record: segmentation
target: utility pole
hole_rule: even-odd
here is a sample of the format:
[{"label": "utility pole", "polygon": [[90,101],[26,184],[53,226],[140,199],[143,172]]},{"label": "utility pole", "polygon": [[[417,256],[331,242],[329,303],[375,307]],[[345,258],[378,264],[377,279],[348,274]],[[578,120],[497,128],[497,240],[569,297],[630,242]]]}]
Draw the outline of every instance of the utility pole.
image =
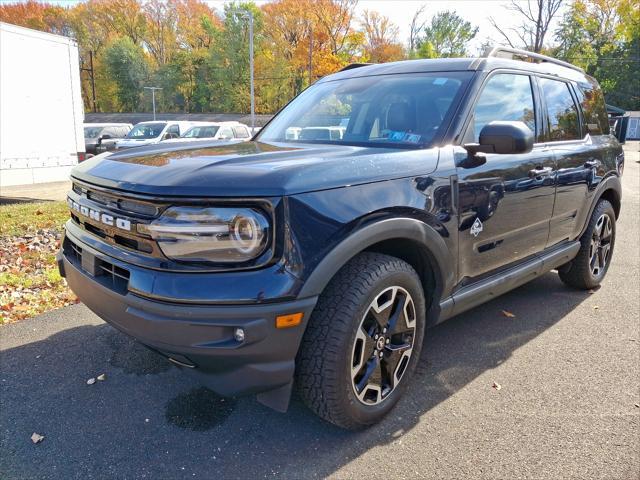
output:
[{"label": "utility pole", "polygon": [[311,25],[309,25],[309,41],[308,64],[308,72],[309,80],[308,78],[309,86],[312,84],[312,76],[313,66],[312,62],[313,42],[313,29]]},{"label": "utility pole", "polygon": [[252,12],[247,10],[233,10],[228,13],[240,15],[240,17],[248,19],[249,27],[249,40],[250,74],[250,86],[251,120],[251,131],[253,136],[255,128],[255,107],[254,84],[254,36],[253,32],[254,26],[254,18]]},{"label": "utility pole", "polygon": [[144,89],[151,90],[152,94],[153,117],[154,122],[156,119],[156,113],[155,94],[156,90],[162,90],[162,88],[160,87],[143,87]]},{"label": "utility pole", "polygon": [[89,54],[89,69],[81,66],[80,70],[85,71],[89,73],[92,92],[92,109],[95,114],[97,111],[96,93],[95,86],[95,81],[93,61],[93,53],[90,49]]}]

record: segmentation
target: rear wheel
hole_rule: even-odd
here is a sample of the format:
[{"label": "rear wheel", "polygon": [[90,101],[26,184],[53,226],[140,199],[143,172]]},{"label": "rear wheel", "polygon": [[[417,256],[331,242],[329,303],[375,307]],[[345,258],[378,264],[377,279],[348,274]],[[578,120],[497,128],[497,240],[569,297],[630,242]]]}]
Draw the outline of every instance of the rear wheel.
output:
[{"label": "rear wheel", "polygon": [[425,320],[425,301],[419,277],[410,265],[397,258],[375,253],[362,253],[347,263],[330,283],[321,296],[305,333],[297,362],[297,384],[303,400],[319,416],[343,428],[356,429],[365,427],[381,420],[399,400],[417,363],[423,341]]},{"label": "rear wheel", "polygon": [[580,240],[581,246],[577,256],[568,264],[558,269],[561,280],[566,284],[579,289],[590,289],[599,285],[605,277],[611,261],[615,240],[616,227],[615,220],[615,212],[610,202],[604,199],[599,201],[593,212],[588,226]]}]

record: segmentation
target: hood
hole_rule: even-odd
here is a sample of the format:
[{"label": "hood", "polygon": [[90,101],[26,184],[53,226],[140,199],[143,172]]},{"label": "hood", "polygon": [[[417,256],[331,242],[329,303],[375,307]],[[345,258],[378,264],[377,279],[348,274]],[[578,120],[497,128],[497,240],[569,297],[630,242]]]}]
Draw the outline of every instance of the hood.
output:
[{"label": "hood", "polygon": [[138,193],[162,196],[247,197],[262,196],[280,196],[347,186],[431,173],[437,167],[438,149],[413,150],[332,145],[248,142],[233,143],[212,141],[207,145],[200,143],[195,147],[189,144],[157,145],[116,152],[109,156],[89,159],[73,169],[71,177],[96,185]]}]

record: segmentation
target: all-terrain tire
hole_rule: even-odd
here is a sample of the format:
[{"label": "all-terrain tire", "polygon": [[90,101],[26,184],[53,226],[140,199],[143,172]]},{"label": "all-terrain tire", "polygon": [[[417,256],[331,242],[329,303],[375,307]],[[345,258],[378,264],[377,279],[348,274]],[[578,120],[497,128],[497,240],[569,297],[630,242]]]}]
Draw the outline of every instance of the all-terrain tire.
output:
[{"label": "all-terrain tire", "polygon": [[[378,253],[364,252],[351,259],[334,277],[319,298],[302,341],[297,359],[296,382],[297,389],[305,404],[320,417],[340,427],[352,430],[360,429],[380,421],[395,405],[405,390],[419,358],[424,335],[426,312],[424,294],[419,276],[409,264],[398,258]],[[352,382],[352,354],[361,323],[371,304],[380,293],[396,286],[409,294],[415,309],[415,332],[412,352],[399,381],[390,393],[378,405],[367,405],[358,400]]]},{"label": "all-terrain tire", "polygon": [[[592,214],[587,228],[580,240],[581,245],[578,253],[572,261],[558,269],[560,279],[566,284],[578,289],[591,289],[600,285],[608,270],[613,252],[615,242],[616,226],[616,218],[614,209],[609,201],[601,198]],[[594,271],[594,249],[599,246],[603,238],[603,232],[599,228],[601,220],[605,224],[604,229],[608,221],[610,226],[610,237],[608,241],[608,248],[606,257],[602,265]]]}]

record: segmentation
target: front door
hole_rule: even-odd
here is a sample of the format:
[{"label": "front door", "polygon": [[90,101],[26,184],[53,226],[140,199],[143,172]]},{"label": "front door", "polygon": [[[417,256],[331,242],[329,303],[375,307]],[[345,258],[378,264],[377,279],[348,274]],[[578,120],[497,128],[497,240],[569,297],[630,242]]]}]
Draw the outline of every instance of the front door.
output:
[{"label": "front door", "polygon": [[[529,256],[544,249],[547,242],[555,195],[555,161],[549,148],[543,143],[536,143],[532,151],[525,154],[486,154],[486,164],[473,168],[458,168],[459,188],[459,271],[461,280],[472,280],[496,269]],[[465,136],[465,142],[478,142],[479,133],[483,126],[492,121],[523,121],[539,138],[540,110],[536,98],[531,77],[522,73],[496,72],[486,80],[476,102]]]}]

